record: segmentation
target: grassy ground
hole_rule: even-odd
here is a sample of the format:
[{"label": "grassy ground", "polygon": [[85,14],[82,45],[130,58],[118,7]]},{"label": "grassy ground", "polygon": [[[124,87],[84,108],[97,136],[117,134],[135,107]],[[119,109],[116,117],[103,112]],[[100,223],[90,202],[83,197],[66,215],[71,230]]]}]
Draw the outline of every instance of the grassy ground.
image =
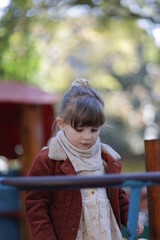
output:
[{"label": "grassy ground", "polygon": [[146,171],[145,166],[145,160],[141,159],[139,159],[133,158],[135,159],[124,160],[126,159],[122,160],[122,173],[137,172],[144,172]]}]

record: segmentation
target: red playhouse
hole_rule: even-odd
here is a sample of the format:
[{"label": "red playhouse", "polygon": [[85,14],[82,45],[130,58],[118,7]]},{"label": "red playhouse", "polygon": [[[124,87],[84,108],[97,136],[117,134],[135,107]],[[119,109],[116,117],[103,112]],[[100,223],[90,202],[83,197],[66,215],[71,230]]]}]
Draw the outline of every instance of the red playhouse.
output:
[{"label": "red playhouse", "polygon": [[[46,145],[53,131],[52,127],[55,114],[55,105],[58,101],[58,95],[52,93],[48,93],[38,88],[29,85],[16,82],[7,82],[0,79],[0,161],[1,159],[0,166],[3,167],[3,159],[7,159],[8,163],[14,162],[17,158],[21,166],[19,174],[26,175],[35,156],[41,149],[42,147]],[[8,187],[0,186],[0,224],[1,240],[25,240],[31,239],[26,221],[24,208],[22,203],[24,202],[22,200],[20,205],[19,201],[21,198],[17,190]],[[0,176],[4,177],[3,173],[0,168]],[[12,173],[16,171],[11,171]]]}]

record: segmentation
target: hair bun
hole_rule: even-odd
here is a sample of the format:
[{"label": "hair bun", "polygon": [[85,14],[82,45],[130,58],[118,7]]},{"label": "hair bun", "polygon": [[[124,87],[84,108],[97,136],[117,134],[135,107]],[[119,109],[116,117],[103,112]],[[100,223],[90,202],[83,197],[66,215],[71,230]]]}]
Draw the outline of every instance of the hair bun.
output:
[{"label": "hair bun", "polygon": [[76,86],[80,86],[84,88],[86,88],[91,87],[91,86],[90,82],[86,79],[80,78],[76,79],[75,79],[71,85],[71,87]]}]

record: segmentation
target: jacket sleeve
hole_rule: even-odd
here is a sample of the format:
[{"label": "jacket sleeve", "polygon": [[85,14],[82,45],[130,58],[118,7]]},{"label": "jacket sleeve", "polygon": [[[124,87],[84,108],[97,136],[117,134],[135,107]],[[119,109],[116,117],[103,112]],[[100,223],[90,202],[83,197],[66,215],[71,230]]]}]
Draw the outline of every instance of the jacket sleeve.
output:
[{"label": "jacket sleeve", "polygon": [[[56,237],[54,231],[53,225],[50,220],[49,215],[49,207],[51,200],[51,195],[49,191],[48,190],[44,190],[40,191],[38,190],[32,191],[34,190],[30,190],[25,192],[25,201],[26,213],[30,228],[34,239],[37,240],[43,240],[41,239],[50,240],[56,240]],[[45,149],[38,154],[33,163],[29,171],[28,176],[42,176],[53,175],[53,161],[51,161],[48,157]]]},{"label": "jacket sleeve", "polygon": [[129,200],[127,196],[125,191],[121,188],[118,190],[119,198],[120,214],[121,219],[121,223],[125,226],[127,226],[128,219],[129,205]]}]

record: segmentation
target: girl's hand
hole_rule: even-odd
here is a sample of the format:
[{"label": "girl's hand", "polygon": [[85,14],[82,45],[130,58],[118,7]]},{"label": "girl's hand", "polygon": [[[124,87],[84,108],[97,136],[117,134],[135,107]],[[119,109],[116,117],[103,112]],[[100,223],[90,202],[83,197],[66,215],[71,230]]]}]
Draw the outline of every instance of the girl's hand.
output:
[{"label": "girl's hand", "polygon": [[138,224],[137,235],[140,236],[142,234],[144,230],[144,225],[143,227],[142,223],[138,222]]}]

